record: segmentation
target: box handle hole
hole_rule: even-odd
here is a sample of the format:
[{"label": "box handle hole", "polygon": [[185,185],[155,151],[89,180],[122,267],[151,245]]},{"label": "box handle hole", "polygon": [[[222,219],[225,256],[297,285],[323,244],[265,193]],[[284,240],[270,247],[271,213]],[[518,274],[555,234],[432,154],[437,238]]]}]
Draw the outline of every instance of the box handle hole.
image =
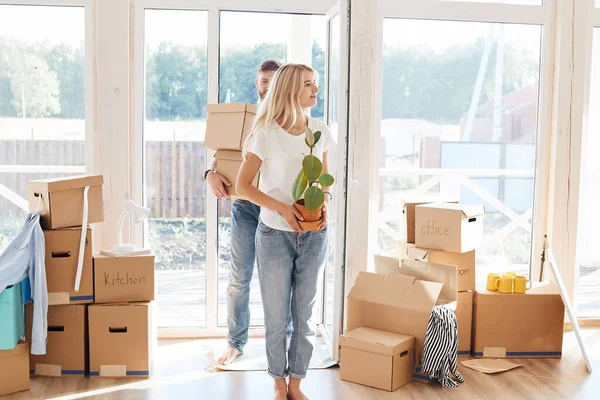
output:
[{"label": "box handle hole", "polygon": [[71,252],[69,251],[65,252],[52,252],[52,258],[67,258],[71,256]]},{"label": "box handle hole", "polygon": [[469,218],[468,222],[471,223],[469,222],[474,222],[478,219],[476,218]]},{"label": "box handle hole", "polygon": [[405,351],[400,354],[400,357],[403,357],[407,355],[408,354],[408,350]]},{"label": "box handle hole", "polygon": [[48,331],[51,332],[64,332],[64,326],[48,326]]},{"label": "box handle hole", "polygon": [[127,327],[123,327],[117,328],[109,327],[109,332],[112,333],[127,333]]}]

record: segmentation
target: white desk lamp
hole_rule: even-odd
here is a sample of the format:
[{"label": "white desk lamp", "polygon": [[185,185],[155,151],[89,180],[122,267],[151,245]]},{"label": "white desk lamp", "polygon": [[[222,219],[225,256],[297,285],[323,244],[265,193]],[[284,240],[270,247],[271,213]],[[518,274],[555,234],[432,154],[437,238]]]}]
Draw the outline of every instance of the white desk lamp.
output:
[{"label": "white desk lamp", "polygon": [[151,249],[137,248],[135,244],[123,243],[122,234],[123,223],[128,214],[131,214],[134,223],[136,224],[140,223],[147,218],[151,210],[148,208],[139,206],[134,202],[129,199],[124,202],[124,210],[120,217],[118,227],[118,241],[116,246],[110,250],[101,250],[100,253],[104,255],[116,257],[123,256],[127,256],[142,255],[151,253]]}]

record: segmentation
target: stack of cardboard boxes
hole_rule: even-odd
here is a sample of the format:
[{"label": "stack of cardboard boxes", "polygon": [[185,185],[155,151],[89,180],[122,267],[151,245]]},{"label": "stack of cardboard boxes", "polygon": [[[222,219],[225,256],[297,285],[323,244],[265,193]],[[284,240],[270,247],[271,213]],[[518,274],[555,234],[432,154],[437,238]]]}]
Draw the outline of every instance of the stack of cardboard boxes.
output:
[{"label": "stack of cardboard boxes", "polygon": [[[473,293],[475,286],[475,249],[481,246],[483,234],[483,206],[468,207],[452,203],[438,203],[428,204],[423,201],[405,204],[407,241],[400,244],[399,258],[376,256],[375,261],[375,274],[360,273],[348,296],[348,333],[342,336],[341,379],[392,391],[412,380],[429,383],[429,378],[421,369],[426,330],[434,306],[443,305],[456,311],[459,328],[459,353],[470,354]],[[381,349],[377,359],[373,356],[382,345],[381,339],[373,334],[373,330],[386,332],[386,338],[391,339],[388,333],[407,336],[396,338],[396,343],[390,341],[387,349],[388,359],[381,358]],[[407,343],[413,345],[403,357]],[[365,374],[366,370],[377,371],[377,374]],[[361,336],[356,335],[356,329],[361,329]]]},{"label": "stack of cardboard boxes", "polygon": [[449,203],[429,203],[423,201],[407,202],[404,207],[406,216],[407,236],[406,243],[399,243],[399,258],[427,261],[432,263],[456,265],[458,284],[458,299],[456,312],[459,329],[459,355],[464,356],[470,355],[471,349],[471,337],[474,293],[476,286],[476,250],[483,245],[483,223],[484,207],[459,205],[455,202]]},{"label": "stack of cardboard boxes", "polygon": [[[154,255],[113,258],[92,254],[92,229],[82,226],[84,203],[84,188],[88,185],[88,224],[104,221],[102,192],[103,176],[95,175],[33,181],[28,182],[29,210],[40,212],[45,244],[45,261],[48,296],[48,337],[45,355],[29,355],[29,346],[31,342],[33,305],[26,303],[24,321],[26,340],[10,350],[0,351],[0,395],[29,389],[29,375],[45,377],[80,376],[119,377],[145,377],[149,375],[152,359],[153,335],[151,303],[154,299]],[[11,303],[21,303],[19,284],[0,294],[0,312],[4,302],[10,295]],[[79,290],[75,290],[82,228],[85,229],[83,264]],[[19,330],[17,325],[11,332]]]},{"label": "stack of cardboard boxes", "polygon": [[475,253],[483,245],[483,206],[468,206],[456,203],[431,203],[424,199],[406,202],[403,209],[406,216],[406,239],[398,243],[398,258],[375,256],[375,273],[360,273],[348,295],[347,333],[341,337],[341,379],[391,391],[412,380],[428,383],[429,379],[421,370],[422,354],[429,317],[434,306],[442,304],[455,310],[458,324],[459,356],[488,357],[561,357],[564,308],[557,286],[549,283],[536,283],[524,294],[504,294],[476,284]]},{"label": "stack of cardboard boxes", "polygon": [[[235,198],[239,198],[236,187],[236,183],[238,172],[242,162],[242,152],[244,144],[250,134],[253,120],[257,110],[255,105],[247,103],[228,103],[224,104],[211,104],[207,106],[208,116],[204,147],[208,149],[215,150],[216,167],[216,171],[227,179],[231,184],[227,189],[229,195]],[[259,173],[252,184],[258,186]]]},{"label": "stack of cardboard boxes", "polygon": [[154,273],[154,255],[114,257],[95,255],[93,259],[94,271],[95,304],[89,307],[89,341],[90,345],[89,368],[91,377],[122,377],[137,378],[149,376],[152,364],[154,342],[153,313],[152,303],[155,294]]},{"label": "stack of cardboard boxes", "polygon": [[[94,295],[92,267],[92,231],[88,226],[82,227],[84,204],[84,188],[89,185],[88,200],[88,223],[96,223],[104,221],[102,191],[103,179],[102,175],[94,175],[32,181],[28,182],[28,196],[30,211],[40,211],[45,243],[45,261],[48,296],[48,338],[46,352],[44,356],[30,355],[30,371],[33,376],[85,376],[87,357],[87,304],[93,303]],[[82,230],[85,230],[85,239],[81,279],[79,291],[75,291],[75,282],[77,273]],[[26,332],[26,341],[31,344],[33,307],[30,303],[25,306]]]}]

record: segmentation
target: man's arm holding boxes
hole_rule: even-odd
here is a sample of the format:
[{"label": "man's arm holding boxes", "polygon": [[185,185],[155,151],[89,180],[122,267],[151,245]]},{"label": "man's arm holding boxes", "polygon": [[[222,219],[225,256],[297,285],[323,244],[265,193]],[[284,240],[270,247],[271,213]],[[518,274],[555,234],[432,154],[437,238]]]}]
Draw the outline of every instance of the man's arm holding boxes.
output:
[{"label": "man's arm holding boxes", "polygon": [[205,178],[212,191],[217,198],[229,198],[230,196],[227,191],[226,186],[228,187],[232,185],[228,179],[216,172],[217,162],[216,158],[213,158],[209,169],[205,173]]}]

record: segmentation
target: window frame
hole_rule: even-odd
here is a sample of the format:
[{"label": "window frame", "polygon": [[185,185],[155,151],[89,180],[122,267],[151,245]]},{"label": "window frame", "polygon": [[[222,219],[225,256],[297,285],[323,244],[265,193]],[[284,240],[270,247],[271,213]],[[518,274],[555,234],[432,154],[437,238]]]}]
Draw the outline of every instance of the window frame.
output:
[{"label": "window frame", "polygon": [[[309,0],[302,2],[287,0],[249,0],[242,2],[234,0],[134,0],[134,40],[133,88],[134,86],[132,122],[133,129],[131,142],[132,197],[137,203],[142,204],[143,166],[143,142],[142,127],[144,112],[144,13],[146,9],[204,11],[208,12],[207,40],[208,84],[207,102],[210,104],[219,102],[219,51],[220,11],[265,12],[287,14],[316,15],[326,15],[329,9],[320,0]],[[159,328],[157,336],[166,338],[199,337],[226,337],[228,328],[218,326],[218,236],[218,209],[216,198],[212,192],[207,191],[206,220],[206,326],[202,328],[189,327],[181,328]],[[138,245],[143,245],[143,238],[148,236],[144,230],[147,224],[136,227],[135,238]],[[264,328],[250,326],[249,337],[264,336]],[[215,153],[207,149],[207,169]]]},{"label": "window frame", "polygon": [[[530,255],[530,273],[533,278],[538,275],[541,267],[541,254],[543,249],[548,206],[550,153],[551,137],[549,133],[551,128],[553,77],[555,18],[555,0],[548,0],[542,5],[525,5],[427,0],[379,0],[375,37],[375,80],[376,92],[374,97],[373,124],[370,154],[380,154],[380,122],[382,107],[383,39],[383,24],[384,18],[448,21],[527,24],[542,26],[542,33],[537,133],[536,138],[536,149],[534,197],[534,214],[532,220],[532,243]],[[368,260],[372,260],[376,246],[375,222],[378,211],[376,206],[379,202],[379,174],[378,159],[372,156],[367,165],[366,159],[357,167],[371,170],[370,181],[370,228],[364,232],[364,242],[369,243]],[[373,267],[369,261],[369,268]]]}]

